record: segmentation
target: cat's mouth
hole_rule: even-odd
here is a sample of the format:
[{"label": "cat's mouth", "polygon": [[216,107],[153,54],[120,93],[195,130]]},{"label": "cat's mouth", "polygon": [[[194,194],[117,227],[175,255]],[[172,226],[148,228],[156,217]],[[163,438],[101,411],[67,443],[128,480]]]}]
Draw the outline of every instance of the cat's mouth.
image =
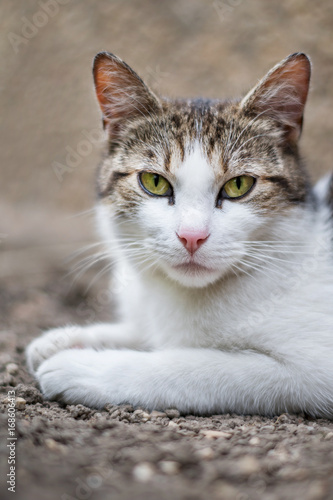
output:
[{"label": "cat's mouth", "polygon": [[204,287],[214,282],[221,277],[221,273],[219,269],[210,267],[195,260],[192,257],[191,259],[176,264],[176,263],[171,266],[168,266],[167,272],[169,276],[179,283],[187,287],[191,287],[200,288]]},{"label": "cat's mouth", "polygon": [[213,269],[197,263],[193,261],[190,261],[185,263],[179,264],[174,266],[175,269],[188,273],[201,273],[206,272],[204,273],[210,272],[214,272],[215,270]]}]

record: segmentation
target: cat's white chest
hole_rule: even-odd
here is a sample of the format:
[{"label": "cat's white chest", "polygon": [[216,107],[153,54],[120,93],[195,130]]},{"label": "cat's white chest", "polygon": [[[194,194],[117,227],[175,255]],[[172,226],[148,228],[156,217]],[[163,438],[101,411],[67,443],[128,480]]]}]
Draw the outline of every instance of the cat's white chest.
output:
[{"label": "cat's white chest", "polygon": [[326,328],[322,319],[331,315],[329,272],[329,263],[325,262],[305,271],[300,267],[296,267],[295,272],[286,275],[283,281],[277,283],[274,274],[249,280],[248,287],[245,279],[241,290],[231,282],[217,287],[214,291],[210,290],[187,291],[176,286],[161,284],[153,280],[141,289],[140,299],[136,307],[136,323],[140,325],[153,348],[177,347],[195,347],[229,349],[278,350],[281,342],[289,342],[293,339],[312,337],[314,329],[318,332]]}]

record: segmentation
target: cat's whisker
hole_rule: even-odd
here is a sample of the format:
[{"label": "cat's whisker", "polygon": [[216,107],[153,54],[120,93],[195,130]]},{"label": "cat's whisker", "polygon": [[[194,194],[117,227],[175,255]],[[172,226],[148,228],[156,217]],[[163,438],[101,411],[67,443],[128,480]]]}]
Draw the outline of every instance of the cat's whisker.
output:
[{"label": "cat's whisker", "polygon": [[[244,262],[249,263],[256,266],[261,269],[271,272],[276,272],[280,275],[284,277],[286,269],[280,265],[281,260],[278,258],[278,265],[273,257],[273,259],[269,258],[271,256],[262,255],[257,253],[253,254],[247,253],[241,257],[241,261]],[[284,264],[289,264],[294,265],[295,261],[283,261]]]},{"label": "cat's whisker", "polygon": [[90,256],[88,256],[78,262],[74,267],[72,272],[76,272],[77,270],[82,268],[86,265],[89,264],[89,266],[97,263],[101,261],[102,260],[109,258],[110,255],[109,252],[102,252],[100,253],[94,254]]},{"label": "cat's whisker", "polygon": [[257,245],[259,246],[245,246],[245,251],[262,252],[268,254],[280,254],[301,255],[309,255],[311,254],[311,250],[306,250],[304,249],[302,250],[303,247],[297,247],[293,248],[283,247],[283,246],[272,248],[274,247],[265,246],[261,246]]},{"label": "cat's whisker", "polygon": [[233,263],[232,262],[231,267],[237,269],[239,272],[244,273],[250,277],[252,278],[254,276],[252,275],[248,272],[237,265],[238,264]]},{"label": "cat's whisker", "polygon": [[[285,245],[281,245],[265,244],[261,245],[257,244],[251,244],[243,243],[243,248],[252,250],[256,251],[261,250],[269,252],[277,252],[275,253],[287,251],[288,252],[301,252],[302,254],[302,249],[304,249],[304,252],[308,252],[304,248],[304,245],[290,245],[292,244]],[[242,248],[242,246],[238,246],[234,249]]]},{"label": "cat's whisker", "polygon": [[245,240],[246,241],[239,240],[239,243],[245,243],[251,245],[268,245],[272,247],[273,249],[275,246],[284,245],[282,246],[300,245],[304,246],[304,242],[299,242],[295,240],[289,240],[291,241],[285,240],[279,240],[281,241],[275,240],[261,240],[257,241]]},{"label": "cat's whisker", "polygon": [[84,264],[85,262],[89,262],[96,259],[106,256],[110,253],[107,250],[102,252],[97,252],[91,255],[89,255],[81,259],[76,265]]},{"label": "cat's whisker", "polygon": [[296,265],[300,265],[303,263],[304,259],[308,257],[310,255],[308,254],[296,253],[297,256],[302,256],[297,258],[297,260],[292,257],[295,255],[295,252],[289,253],[285,252],[281,252],[281,255],[282,254],[286,253],[289,258],[282,258],[279,252],[278,256],[277,256],[272,253],[268,253],[264,251],[252,251],[248,250],[246,253],[247,255],[268,260],[269,261],[273,261],[285,263],[288,263]]},{"label": "cat's whisker", "polygon": [[66,262],[69,262],[75,259],[79,256],[88,251],[99,246],[104,246],[105,248],[105,243],[103,242],[97,242],[85,246],[77,250],[71,254]]},{"label": "cat's whisker", "polygon": [[147,265],[143,266],[139,271],[142,273],[146,273],[149,269],[150,270],[158,265],[158,261],[156,260],[151,260],[150,256],[144,263]]},{"label": "cat's whisker", "polygon": [[[144,258],[142,258],[142,253],[141,255],[133,256],[130,259],[133,265],[134,263],[136,267],[135,271],[138,276],[142,275],[143,273],[147,271],[154,266],[158,266],[158,260],[154,259],[153,259],[151,255],[147,256]],[[116,259],[113,263],[114,264],[118,263]],[[106,270],[111,270],[112,268],[112,264],[109,269]]]},{"label": "cat's whisker", "polygon": [[[289,261],[272,257],[271,256],[267,256],[255,254],[247,253],[246,257],[250,258],[248,259],[253,259],[262,263],[261,267],[265,267],[270,269],[271,271],[272,267],[281,271],[281,266],[275,263],[276,262],[280,263],[282,262],[286,264],[291,264],[296,265],[296,262],[292,261]],[[303,263],[299,263],[300,265]]]},{"label": "cat's whisker", "polygon": [[[265,271],[268,271],[277,274],[282,277],[284,272],[279,265],[275,264],[276,263],[269,258],[267,259],[265,255],[256,254],[256,253],[252,254],[248,253],[244,255],[244,252],[240,251],[232,253],[234,256],[238,254],[240,258],[239,264],[243,264],[247,266],[262,272],[269,278],[269,274]],[[259,262],[248,262],[247,258],[255,260]],[[293,264],[294,261],[282,261],[285,263]]]},{"label": "cat's whisker", "polygon": [[104,260],[108,260],[109,262],[109,258],[106,256],[100,258],[92,260],[93,261],[84,264],[68,272],[65,276],[65,278],[74,274],[73,282],[77,281],[91,268],[98,263],[103,261]]},{"label": "cat's whisker", "polygon": [[109,260],[105,266],[92,278],[89,284],[86,288],[86,293],[90,290],[94,283],[96,282],[103,277],[106,273],[111,272],[112,269],[114,268],[117,261],[116,259],[112,259],[111,261]]},{"label": "cat's whisker", "polygon": [[251,241],[245,240],[247,241],[238,241],[237,244],[243,244],[247,248],[259,249],[261,248],[273,251],[299,251],[304,250],[306,253],[310,250],[306,250],[303,242],[291,241],[285,241],[279,242],[274,240],[270,241]]},{"label": "cat's whisker", "polygon": [[96,209],[94,208],[90,209],[88,209],[83,211],[72,214],[67,217],[67,219],[71,219],[73,218],[86,216],[95,215],[96,213]]},{"label": "cat's whisker", "polygon": [[247,250],[251,250],[256,252],[263,251],[261,252],[266,252],[268,254],[281,254],[304,255],[308,255],[312,252],[310,251],[302,250],[297,247],[295,249],[291,248],[283,247],[270,248],[269,246],[265,247],[265,246],[249,246],[244,248]]},{"label": "cat's whisker", "polygon": [[127,240],[119,241],[118,239],[116,243],[115,243],[119,249],[124,249],[132,247],[136,247],[135,246],[139,248],[144,246],[143,242],[137,241],[130,241],[129,239]]},{"label": "cat's whisker", "polygon": [[[281,285],[281,279],[285,276],[281,269],[282,268],[276,267],[278,266],[270,267],[268,270],[267,266],[260,265],[259,263],[249,262],[245,258],[240,261],[241,264],[246,266],[262,274],[268,278],[268,279],[273,281],[276,285]],[[276,281],[276,277],[280,278],[280,281]]]}]

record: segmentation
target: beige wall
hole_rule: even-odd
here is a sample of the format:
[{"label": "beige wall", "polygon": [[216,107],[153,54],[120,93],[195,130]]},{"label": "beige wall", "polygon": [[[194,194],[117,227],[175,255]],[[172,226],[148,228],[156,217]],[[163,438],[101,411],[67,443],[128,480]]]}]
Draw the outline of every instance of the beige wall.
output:
[{"label": "beige wall", "polygon": [[[82,218],[67,219],[67,215],[91,208],[94,198],[94,170],[99,158],[99,147],[95,145],[90,153],[80,158],[78,166],[58,180],[52,168],[54,162],[65,163],[67,148],[76,149],[85,132],[100,127],[100,117],[93,91],[91,73],[92,58],[99,50],[109,50],[120,56],[154,87],[166,94],[185,96],[201,95],[219,97],[234,96],[246,90],[276,62],[294,51],[305,51],[311,56],[313,63],[312,89],[306,115],[302,141],[303,151],[314,179],[331,169],[333,123],[333,4],[327,1],[295,0],[254,1],[244,0],[122,0],[50,0],[55,13],[41,15],[41,4],[48,4],[47,0],[3,0],[0,5],[1,34],[0,43],[1,70],[0,75],[1,142],[0,233],[7,234],[7,248],[19,240],[28,246],[44,234],[51,242],[90,238],[92,233]],[[40,25],[28,38],[13,39],[27,30],[24,18]]]}]

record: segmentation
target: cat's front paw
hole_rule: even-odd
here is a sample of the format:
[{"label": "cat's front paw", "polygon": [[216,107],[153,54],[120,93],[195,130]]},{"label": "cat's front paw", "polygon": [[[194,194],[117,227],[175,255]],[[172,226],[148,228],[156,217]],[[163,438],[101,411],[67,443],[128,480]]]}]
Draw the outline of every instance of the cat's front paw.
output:
[{"label": "cat's front paw", "polygon": [[46,360],[53,356],[58,352],[73,346],[73,342],[77,336],[77,330],[81,327],[75,326],[67,326],[69,327],[57,328],[46,332],[41,336],[31,342],[26,349],[26,355],[29,371],[34,374],[40,365]]},{"label": "cat's front paw", "polygon": [[103,392],[101,385],[102,378],[98,368],[91,365],[89,357],[93,358],[96,353],[92,350],[88,349],[80,350],[73,349],[60,352],[43,362],[38,369],[35,375],[38,381],[44,396],[46,399],[57,400],[67,404],[85,404],[89,406],[100,406],[100,402]]},{"label": "cat's front paw", "polygon": [[57,400],[67,404],[82,404],[93,407],[102,408],[106,403],[117,404],[129,403],[135,406],[155,406],[159,399],[160,390],[151,374],[155,372],[158,365],[151,362],[151,353],[126,350],[107,350],[99,351],[89,348],[83,349],[67,349],[56,354],[42,363],[35,374],[45,398]]}]

